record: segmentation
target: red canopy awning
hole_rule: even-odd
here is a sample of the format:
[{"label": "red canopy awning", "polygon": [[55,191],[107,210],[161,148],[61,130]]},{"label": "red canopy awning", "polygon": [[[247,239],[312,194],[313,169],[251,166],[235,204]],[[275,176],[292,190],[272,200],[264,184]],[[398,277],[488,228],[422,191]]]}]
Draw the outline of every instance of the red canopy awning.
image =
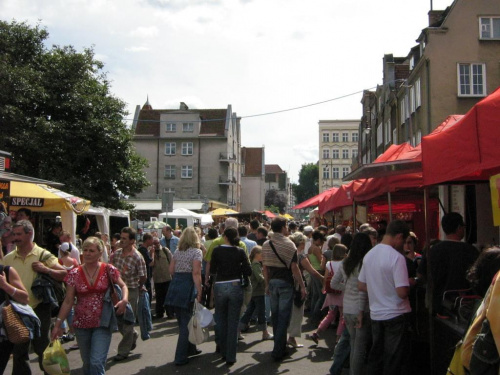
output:
[{"label": "red canopy awning", "polygon": [[269,218],[275,218],[277,215],[267,210],[265,211],[263,211],[262,214],[263,214]]},{"label": "red canopy awning", "polygon": [[292,209],[301,209],[309,207],[318,206],[321,201],[329,197],[333,194],[339,189],[335,187],[333,187],[299,204],[293,207]]},{"label": "red canopy awning", "polygon": [[318,214],[322,215],[327,212],[331,211],[337,208],[352,205],[356,189],[360,187],[365,180],[356,180],[343,185],[333,194],[319,203]]},{"label": "red canopy awning", "polygon": [[466,180],[486,180],[492,175],[500,172],[500,148],[498,144],[500,137],[500,88],[475,105],[470,111],[454,124],[447,128],[445,133],[433,133],[422,138],[422,161],[423,179],[425,186],[449,181]]}]

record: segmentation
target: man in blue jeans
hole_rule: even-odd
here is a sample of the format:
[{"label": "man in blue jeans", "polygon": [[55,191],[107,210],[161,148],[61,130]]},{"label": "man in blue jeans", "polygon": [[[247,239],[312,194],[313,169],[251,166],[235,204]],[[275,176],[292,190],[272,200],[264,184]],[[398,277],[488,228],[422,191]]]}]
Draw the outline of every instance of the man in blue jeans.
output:
[{"label": "man in blue jeans", "polygon": [[[381,243],[372,248],[363,259],[363,264],[358,279],[358,286],[360,290],[368,292],[373,341],[372,348],[369,355],[367,370],[368,374],[398,375],[403,373],[404,357],[408,352],[405,347],[408,342],[407,335],[407,315],[411,310],[408,298],[409,290],[409,281],[405,258],[402,254],[404,243],[409,234],[409,228],[405,222],[396,219],[388,225],[386,232]],[[362,324],[362,312],[358,317],[358,323]]]},{"label": "man in blue jeans", "polygon": [[271,303],[271,310],[274,339],[274,347],[272,352],[272,356],[275,360],[280,361],[288,354],[286,349],[287,335],[287,329],[290,322],[293,304],[294,284],[294,277],[300,285],[302,296],[304,299],[306,294],[305,288],[297,262],[297,251],[293,242],[287,238],[288,232],[285,218],[278,217],[272,220],[271,227],[273,233],[271,239],[265,242],[262,247],[263,263],[263,271],[266,283],[266,293],[270,295]]}]

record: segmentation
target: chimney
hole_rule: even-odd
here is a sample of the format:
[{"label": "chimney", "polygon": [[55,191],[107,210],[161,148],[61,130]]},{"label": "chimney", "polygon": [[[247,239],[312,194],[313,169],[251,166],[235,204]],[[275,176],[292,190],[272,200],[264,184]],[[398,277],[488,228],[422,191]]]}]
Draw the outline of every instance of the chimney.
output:
[{"label": "chimney", "polygon": [[184,102],[180,102],[180,110],[184,110],[185,111],[189,110],[189,108]]},{"label": "chimney", "polygon": [[441,10],[432,10],[428,12],[429,27],[438,27],[441,20],[442,14],[445,12]]}]

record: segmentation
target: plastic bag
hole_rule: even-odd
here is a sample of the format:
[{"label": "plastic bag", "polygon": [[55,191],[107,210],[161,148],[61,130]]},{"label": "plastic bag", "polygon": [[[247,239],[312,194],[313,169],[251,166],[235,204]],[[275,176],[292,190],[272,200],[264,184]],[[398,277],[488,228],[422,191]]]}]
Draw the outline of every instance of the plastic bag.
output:
[{"label": "plastic bag", "polygon": [[63,349],[59,340],[55,340],[50,343],[46,349],[43,354],[43,360],[42,364],[45,371],[50,375],[70,375],[70,369],[68,359],[65,350]]}]

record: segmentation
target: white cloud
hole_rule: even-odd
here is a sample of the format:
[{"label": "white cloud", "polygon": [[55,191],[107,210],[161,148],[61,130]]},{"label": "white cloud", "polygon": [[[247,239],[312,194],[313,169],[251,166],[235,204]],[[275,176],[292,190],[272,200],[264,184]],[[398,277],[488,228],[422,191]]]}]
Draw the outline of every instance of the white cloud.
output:
[{"label": "white cloud", "polygon": [[130,35],[134,37],[140,37],[144,38],[155,37],[159,35],[159,31],[157,27],[155,26],[151,26],[147,27],[138,27],[130,32]]},{"label": "white cloud", "polygon": [[131,46],[133,47],[129,47],[125,48],[125,51],[132,52],[138,52],[149,51],[149,48],[144,46]]}]

